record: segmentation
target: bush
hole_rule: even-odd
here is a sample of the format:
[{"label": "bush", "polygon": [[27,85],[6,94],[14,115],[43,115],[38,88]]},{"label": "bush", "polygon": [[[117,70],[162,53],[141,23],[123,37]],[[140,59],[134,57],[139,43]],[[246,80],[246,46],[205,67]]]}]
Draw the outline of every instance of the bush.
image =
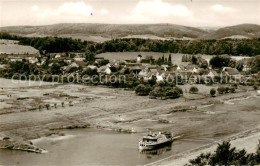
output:
[{"label": "bush", "polygon": [[183,95],[183,90],[179,87],[175,87],[175,90],[179,92],[180,95]]},{"label": "bush", "polygon": [[233,87],[231,87],[230,90],[231,93],[235,93],[235,88]]},{"label": "bush", "polygon": [[233,86],[236,90],[238,87],[239,86],[235,83],[236,84],[232,84],[232,88]]},{"label": "bush", "polygon": [[193,86],[192,86],[189,91],[189,92],[193,94],[198,93],[198,91],[199,91],[197,87]]},{"label": "bush", "polygon": [[223,94],[225,92],[225,88],[223,87],[219,87],[217,90],[219,94]]},{"label": "bush", "polygon": [[254,85],[253,86],[254,90],[258,90],[258,86],[256,84]]},{"label": "bush", "polygon": [[180,94],[178,90],[174,89],[171,90],[167,92],[166,91],[166,96],[169,98],[173,99],[181,97],[180,96]]},{"label": "bush", "polygon": [[216,92],[217,91],[213,88],[210,90],[210,94],[212,97],[215,96]]},{"label": "bush", "polygon": [[225,87],[225,93],[229,93],[230,88],[229,87]]},{"label": "bush", "polygon": [[150,86],[146,86],[142,84],[141,84],[137,86],[135,90],[135,92],[136,94],[141,96],[145,96],[149,95],[150,91],[151,91],[151,87]]}]

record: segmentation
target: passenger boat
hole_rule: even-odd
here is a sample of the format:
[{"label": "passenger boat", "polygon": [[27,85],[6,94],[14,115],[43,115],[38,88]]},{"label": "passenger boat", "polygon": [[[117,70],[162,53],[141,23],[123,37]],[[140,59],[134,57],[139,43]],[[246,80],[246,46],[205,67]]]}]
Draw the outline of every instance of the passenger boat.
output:
[{"label": "passenger boat", "polygon": [[144,150],[155,149],[159,148],[168,144],[171,144],[173,142],[174,138],[171,132],[160,132],[156,133],[149,133],[148,135],[144,136],[143,136],[142,140],[139,141],[139,150]]}]

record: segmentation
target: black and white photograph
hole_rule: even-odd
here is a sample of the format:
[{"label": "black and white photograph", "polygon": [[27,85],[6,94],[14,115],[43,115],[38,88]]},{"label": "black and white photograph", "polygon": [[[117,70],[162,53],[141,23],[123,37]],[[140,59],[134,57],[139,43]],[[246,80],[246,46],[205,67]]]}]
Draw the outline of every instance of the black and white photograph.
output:
[{"label": "black and white photograph", "polygon": [[0,0],[0,166],[173,166],[260,165],[260,0],[254,0]]}]

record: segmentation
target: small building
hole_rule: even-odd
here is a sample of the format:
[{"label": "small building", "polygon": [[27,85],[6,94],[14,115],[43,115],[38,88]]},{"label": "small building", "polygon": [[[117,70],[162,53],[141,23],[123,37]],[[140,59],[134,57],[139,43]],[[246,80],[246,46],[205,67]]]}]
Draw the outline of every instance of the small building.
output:
[{"label": "small building", "polygon": [[235,68],[228,67],[224,67],[222,71],[222,75],[231,76],[235,76],[240,75],[239,71]]},{"label": "small building", "polygon": [[97,69],[97,66],[93,65],[88,65],[87,68],[93,69],[91,70]]},{"label": "small building", "polygon": [[108,75],[112,73],[112,72],[109,66],[100,66],[102,67],[98,68],[97,72],[100,73],[107,74]]},{"label": "small building", "polygon": [[80,55],[76,55],[73,59],[76,61],[84,61],[85,59],[86,58]]},{"label": "small building", "polygon": [[29,57],[29,63],[30,63],[34,64],[38,62],[38,59],[35,57]]},{"label": "small building", "polygon": [[219,75],[216,71],[211,69],[212,70],[209,70],[208,74],[206,76],[211,78],[215,78],[216,76],[220,76]]},{"label": "small building", "polygon": [[7,60],[11,62],[15,62],[19,61],[22,62],[24,58],[20,57],[16,57],[10,56],[12,57],[7,57]]},{"label": "small building", "polygon": [[137,63],[140,63],[142,59],[142,55],[139,54],[137,57]]}]

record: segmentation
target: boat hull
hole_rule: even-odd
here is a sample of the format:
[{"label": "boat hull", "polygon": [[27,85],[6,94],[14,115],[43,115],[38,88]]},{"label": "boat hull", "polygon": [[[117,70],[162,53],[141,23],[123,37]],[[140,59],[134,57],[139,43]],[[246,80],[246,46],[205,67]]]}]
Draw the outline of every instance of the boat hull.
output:
[{"label": "boat hull", "polygon": [[169,139],[169,140],[159,143],[146,145],[144,146],[140,146],[139,144],[139,150],[148,150],[157,149],[168,145],[172,144],[173,140],[174,139]]}]

